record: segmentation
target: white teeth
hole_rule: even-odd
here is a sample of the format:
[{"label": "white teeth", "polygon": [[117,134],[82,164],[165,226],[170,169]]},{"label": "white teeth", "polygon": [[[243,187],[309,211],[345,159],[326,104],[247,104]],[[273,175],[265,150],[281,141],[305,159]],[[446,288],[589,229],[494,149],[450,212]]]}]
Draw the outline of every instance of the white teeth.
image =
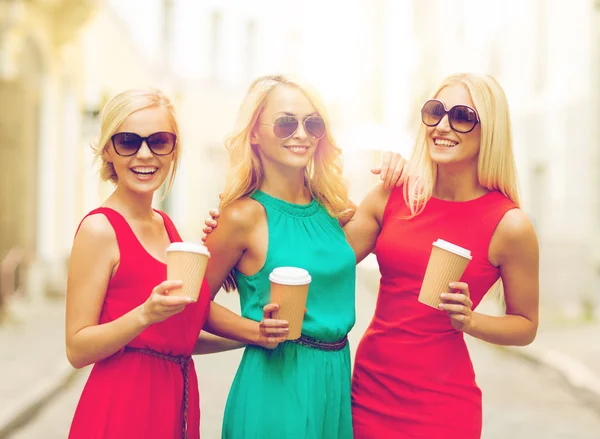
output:
[{"label": "white teeth", "polygon": [[303,146],[288,146],[287,148],[293,152],[300,153],[306,152],[308,148],[309,147]]},{"label": "white teeth", "polygon": [[442,139],[435,139],[434,142],[436,146],[453,147],[457,145],[459,143],[448,140]]},{"label": "white teeth", "polygon": [[139,174],[152,174],[158,169],[155,167],[135,167],[131,169],[133,170],[132,171]]}]

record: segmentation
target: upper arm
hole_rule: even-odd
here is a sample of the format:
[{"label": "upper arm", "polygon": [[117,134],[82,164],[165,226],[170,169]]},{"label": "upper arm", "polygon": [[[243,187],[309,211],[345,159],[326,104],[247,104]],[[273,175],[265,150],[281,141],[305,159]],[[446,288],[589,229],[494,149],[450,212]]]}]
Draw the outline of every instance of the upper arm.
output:
[{"label": "upper arm", "polygon": [[494,233],[490,247],[490,261],[499,267],[504,289],[507,314],[523,316],[537,324],[538,318],[539,290],[539,248],[536,234],[532,224],[525,214],[519,209],[514,209],[507,212],[497,227]]},{"label": "upper arm", "polygon": [[205,277],[213,296],[218,292],[230,272],[237,264],[248,247],[249,238],[258,213],[260,213],[259,204],[250,199],[242,199],[221,210],[218,225],[208,236],[205,243],[211,254],[206,271]]},{"label": "upper arm", "polygon": [[383,184],[378,184],[365,198],[358,207],[353,217],[343,226],[349,243],[355,252],[357,263],[363,259],[374,249],[377,238],[381,229],[383,214],[391,191],[384,189]]},{"label": "upper arm", "polygon": [[113,268],[118,261],[119,255],[115,232],[107,218],[102,214],[88,216],[84,219],[74,240],[70,258],[67,286],[66,315],[66,329],[67,341],[81,329],[98,324],[108,284]]}]

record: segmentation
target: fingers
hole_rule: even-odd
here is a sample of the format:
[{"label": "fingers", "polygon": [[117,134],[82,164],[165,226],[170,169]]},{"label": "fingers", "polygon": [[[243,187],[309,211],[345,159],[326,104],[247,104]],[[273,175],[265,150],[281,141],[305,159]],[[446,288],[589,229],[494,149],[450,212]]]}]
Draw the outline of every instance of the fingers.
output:
[{"label": "fingers", "polygon": [[464,282],[452,282],[448,284],[451,289],[460,290],[458,291],[463,294],[468,297],[470,297],[470,294],[468,284]]},{"label": "fingers", "polygon": [[472,308],[472,302],[468,296],[462,293],[442,293],[441,296],[442,302],[440,303],[439,308],[450,313],[468,314]]},{"label": "fingers", "polygon": [[390,171],[392,159],[393,154],[390,152],[385,152],[382,156],[381,170],[380,177],[381,180],[384,181],[384,186],[385,188],[385,183],[388,176],[389,171]]},{"label": "fingers", "polygon": [[161,295],[166,295],[169,289],[176,289],[182,287],[184,281],[180,280],[168,280],[161,282],[159,285],[155,286],[151,293]]},{"label": "fingers", "polygon": [[213,220],[219,218],[220,214],[219,210],[217,209],[211,209],[209,212],[209,213]]}]

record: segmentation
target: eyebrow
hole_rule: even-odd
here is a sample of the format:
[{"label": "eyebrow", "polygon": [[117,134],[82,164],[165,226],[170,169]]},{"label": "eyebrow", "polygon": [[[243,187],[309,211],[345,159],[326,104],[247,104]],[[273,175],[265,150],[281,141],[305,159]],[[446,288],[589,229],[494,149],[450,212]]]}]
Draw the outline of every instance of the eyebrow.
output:
[{"label": "eyebrow", "polygon": [[[279,112],[274,114],[282,114],[288,116],[298,116],[297,114],[289,112]],[[303,116],[306,117],[317,116],[319,115],[318,112],[314,111],[310,113]]]}]

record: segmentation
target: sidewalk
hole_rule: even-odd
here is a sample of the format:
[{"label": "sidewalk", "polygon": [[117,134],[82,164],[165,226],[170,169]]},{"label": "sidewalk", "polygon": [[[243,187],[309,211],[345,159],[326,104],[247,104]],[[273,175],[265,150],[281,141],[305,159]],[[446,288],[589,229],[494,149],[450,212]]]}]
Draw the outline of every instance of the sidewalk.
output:
[{"label": "sidewalk", "polygon": [[[4,438],[34,417],[37,411],[68,385],[77,372],[69,364],[66,359],[64,340],[64,301],[59,299],[39,302],[32,304],[23,303],[19,306],[16,320],[0,324],[0,439]],[[600,410],[600,322],[584,324],[551,324],[541,315],[541,323],[536,340],[527,347],[498,347],[527,360],[546,366],[559,373],[586,403]],[[375,294],[379,277],[365,264],[360,264],[357,279],[359,288]]]},{"label": "sidewalk", "polygon": [[561,375],[574,390],[591,405],[600,411],[600,322],[569,324],[556,324],[544,323],[542,315],[537,337],[531,345],[523,347],[504,347],[509,351],[526,359],[551,368]]},{"label": "sidewalk", "polygon": [[0,438],[3,438],[33,417],[38,410],[63,388],[67,385],[77,371],[71,367],[66,358],[64,339],[64,300],[56,299],[30,303],[24,302],[13,304],[11,317],[0,325],[0,415]]}]

